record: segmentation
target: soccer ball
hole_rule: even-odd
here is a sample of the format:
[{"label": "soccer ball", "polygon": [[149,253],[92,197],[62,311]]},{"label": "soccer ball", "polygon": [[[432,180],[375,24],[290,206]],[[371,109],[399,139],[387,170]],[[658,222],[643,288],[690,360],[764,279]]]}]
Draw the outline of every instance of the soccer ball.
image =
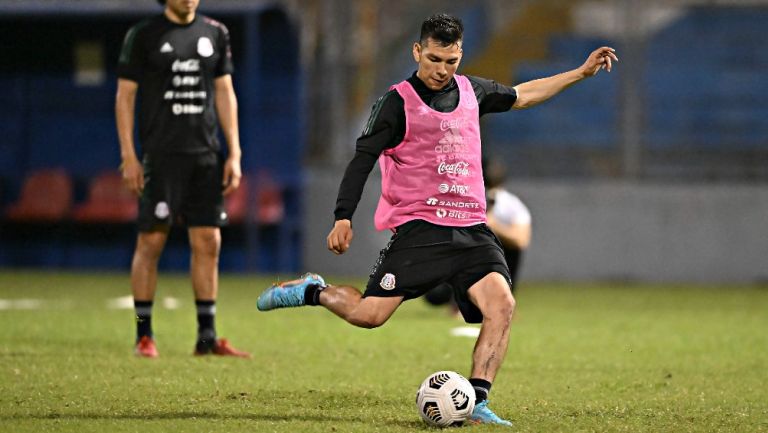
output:
[{"label": "soccer ball", "polygon": [[418,411],[423,420],[429,425],[438,427],[455,426],[461,425],[473,412],[476,398],[474,389],[467,379],[454,371],[440,371],[432,374],[424,380],[416,394],[416,402]]}]

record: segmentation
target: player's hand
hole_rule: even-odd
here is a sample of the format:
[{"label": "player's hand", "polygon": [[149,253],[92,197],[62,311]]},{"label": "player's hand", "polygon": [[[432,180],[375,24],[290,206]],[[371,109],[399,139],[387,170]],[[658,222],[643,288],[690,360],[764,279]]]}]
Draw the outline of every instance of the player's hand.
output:
[{"label": "player's hand", "polygon": [[233,192],[239,187],[242,176],[240,161],[240,159],[235,157],[230,156],[226,161],[223,168],[223,180],[222,178],[223,195],[226,196]]},{"label": "player's hand", "polygon": [[120,166],[123,182],[127,189],[138,196],[140,196],[144,188],[144,177],[143,168],[141,164],[135,156],[125,158]]},{"label": "player's hand", "polygon": [[591,53],[585,62],[580,68],[585,77],[595,76],[601,69],[605,69],[609,73],[612,68],[612,62],[618,62],[619,61],[614,49],[610,47],[605,46],[597,49]]},{"label": "player's hand", "polygon": [[327,237],[327,246],[329,250],[338,255],[342,254],[350,247],[350,243],[353,237],[353,231],[351,225],[351,221],[347,219],[336,220],[333,228]]}]

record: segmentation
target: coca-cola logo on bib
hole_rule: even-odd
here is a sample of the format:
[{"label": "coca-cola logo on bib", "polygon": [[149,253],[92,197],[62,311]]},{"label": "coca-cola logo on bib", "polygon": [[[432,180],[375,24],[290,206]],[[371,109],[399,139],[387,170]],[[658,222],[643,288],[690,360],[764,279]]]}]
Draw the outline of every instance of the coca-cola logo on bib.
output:
[{"label": "coca-cola logo on bib", "polygon": [[470,175],[469,168],[469,163],[462,161],[457,161],[459,162],[451,163],[441,162],[438,167],[437,172],[439,174],[450,174],[460,176],[465,176],[465,177]]}]

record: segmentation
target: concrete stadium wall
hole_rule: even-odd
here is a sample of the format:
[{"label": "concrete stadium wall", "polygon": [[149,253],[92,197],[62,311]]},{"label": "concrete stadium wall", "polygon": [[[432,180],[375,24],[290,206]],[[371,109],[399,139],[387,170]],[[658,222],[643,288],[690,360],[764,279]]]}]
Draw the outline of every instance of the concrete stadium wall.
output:
[{"label": "concrete stadium wall", "polygon": [[[534,224],[532,244],[525,258],[521,274],[522,280],[555,281],[694,282],[699,283],[765,283],[768,279],[768,188],[760,185],[724,184],[701,185],[594,181],[584,182],[562,181],[516,181],[508,186],[531,208]],[[342,171],[313,169],[307,172],[304,220],[305,244],[303,262],[306,269],[331,275],[366,276],[390,234],[374,231],[372,219],[380,189],[378,169],[370,178],[353,222],[355,234],[351,249],[345,255],[336,256],[326,250],[325,238],[332,223],[336,195]]]}]

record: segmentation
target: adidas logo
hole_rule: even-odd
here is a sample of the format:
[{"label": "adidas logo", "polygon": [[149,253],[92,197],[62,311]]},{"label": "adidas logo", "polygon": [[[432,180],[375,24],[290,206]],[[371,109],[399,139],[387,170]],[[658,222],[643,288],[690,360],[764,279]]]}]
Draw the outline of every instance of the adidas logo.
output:
[{"label": "adidas logo", "polygon": [[167,42],[165,42],[160,49],[160,52],[163,53],[168,53],[173,51],[173,47]]}]

